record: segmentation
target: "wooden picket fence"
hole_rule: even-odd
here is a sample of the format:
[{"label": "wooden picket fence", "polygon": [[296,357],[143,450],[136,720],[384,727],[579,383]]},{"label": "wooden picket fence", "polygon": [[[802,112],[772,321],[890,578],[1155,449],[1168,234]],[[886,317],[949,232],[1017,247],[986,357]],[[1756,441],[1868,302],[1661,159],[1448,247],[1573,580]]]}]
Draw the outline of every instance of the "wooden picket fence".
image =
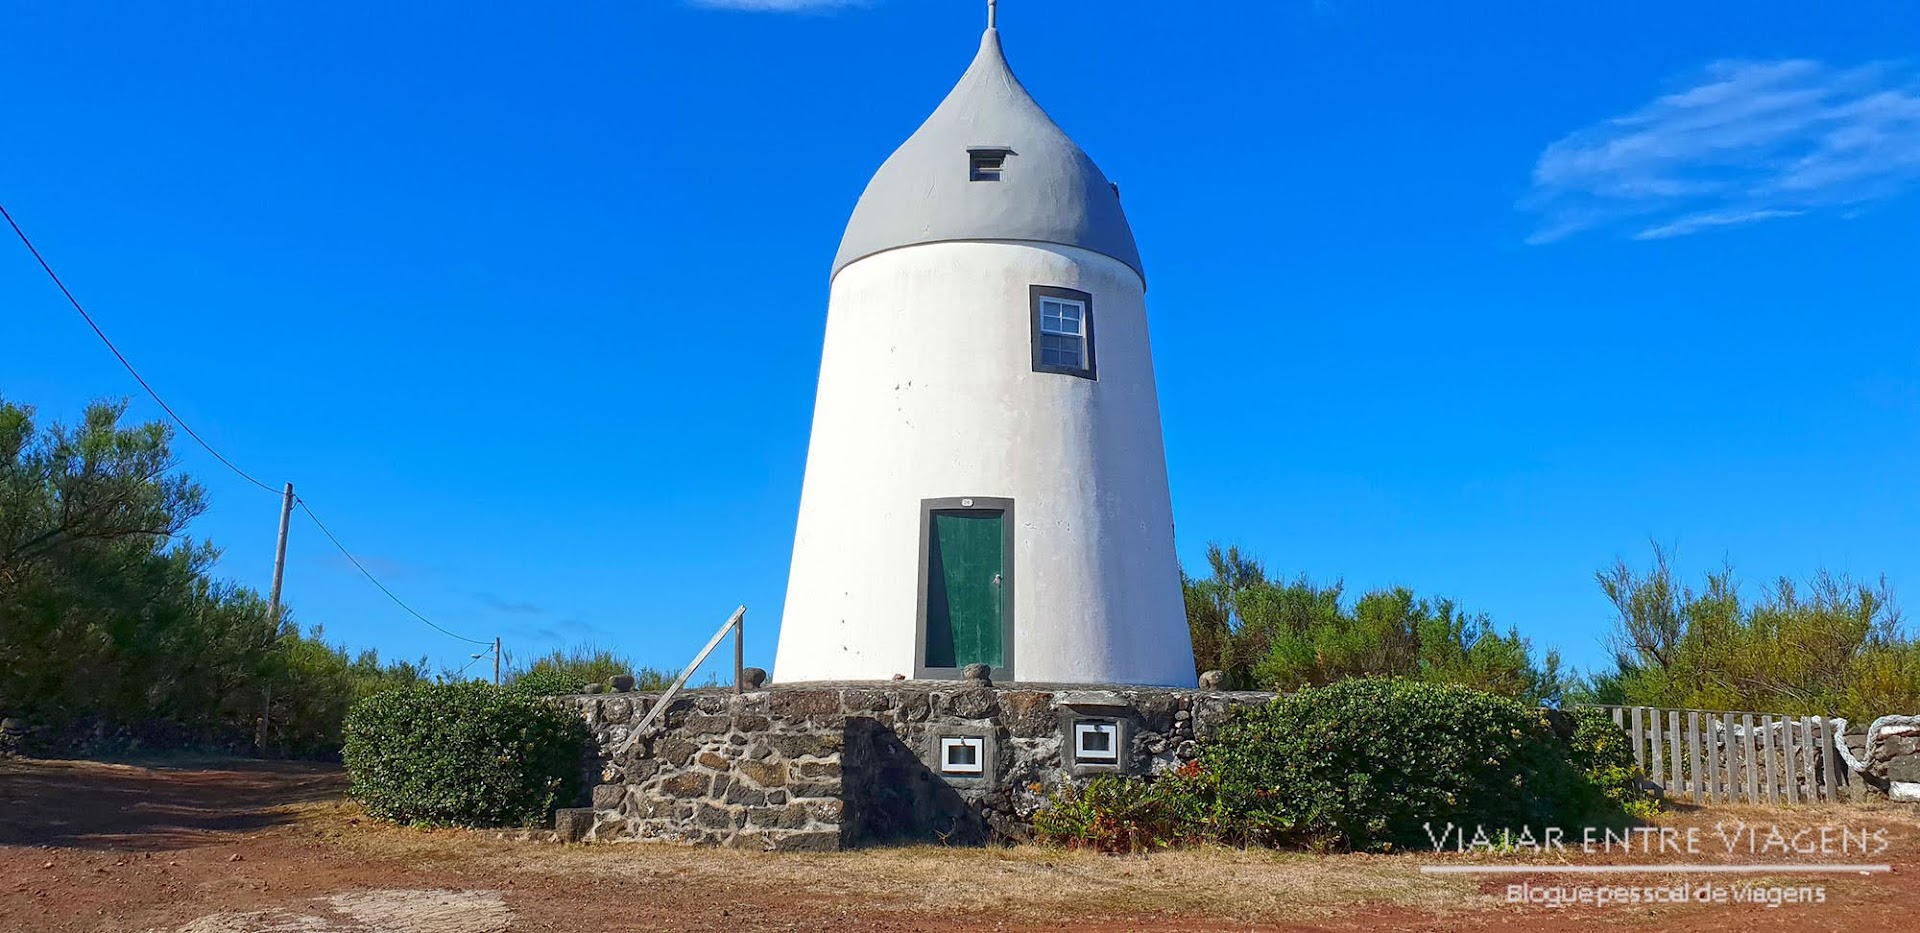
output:
[{"label": "wooden picket fence", "polygon": [[1614,720],[1628,733],[1636,761],[1669,800],[1714,803],[1795,804],[1836,801],[1849,773],[1835,746],[1835,726],[1826,716],[1790,717],[1740,712],[1605,706]]}]

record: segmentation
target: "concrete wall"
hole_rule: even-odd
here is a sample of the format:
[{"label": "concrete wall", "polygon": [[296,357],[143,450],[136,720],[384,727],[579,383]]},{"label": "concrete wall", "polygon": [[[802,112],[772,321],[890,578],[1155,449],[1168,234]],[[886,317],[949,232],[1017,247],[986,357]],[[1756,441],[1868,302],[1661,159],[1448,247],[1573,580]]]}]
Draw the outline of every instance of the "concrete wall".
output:
[{"label": "concrete wall", "polygon": [[[833,283],[813,430],[774,677],[780,683],[916,676],[921,501],[957,497],[1011,498],[1015,504],[1013,669],[1004,679],[1038,682],[1191,685],[1194,679],[1182,598],[1142,283],[1138,273],[1115,259],[1070,247],[1023,243],[954,242],[905,247],[869,257],[842,270]],[[1029,287],[1067,287],[1092,294],[1097,380],[1033,371]]]},{"label": "concrete wall", "polygon": [[[1197,743],[1235,706],[1269,701],[1272,695],[1126,687],[1094,688],[1021,684],[1001,687],[973,683],[893,682],[784,685],[738,696],[716,690],[676,698],[659,730],[627,751],[588,763],[597,786],[578,834],[592,840],[643,840],[775,850],[819,850],[890,841],[968,843],[1026,837],[1034,811],[1062,782],[1086,780],[1099,773],[1157,774],[1197,755]],[[657,698],[627,693],[566,698],[589,722],[604,751],[618,749]],[[1069,736],[1076,721],[1116,722],[1122,741],[1113,763],[1076,762]],[[977,778],[943,773],[936,748],[942,736],[983,738],[988,765]]]}]

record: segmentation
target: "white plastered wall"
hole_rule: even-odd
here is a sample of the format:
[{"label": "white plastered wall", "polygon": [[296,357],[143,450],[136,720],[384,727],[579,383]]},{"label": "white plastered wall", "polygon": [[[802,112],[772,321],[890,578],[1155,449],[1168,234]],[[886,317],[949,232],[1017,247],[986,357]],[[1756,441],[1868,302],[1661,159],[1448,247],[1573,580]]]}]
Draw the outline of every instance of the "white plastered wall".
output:
[{"label": "white plastered wall", "polygon": [[[1172,518],[1141,279],[1120,261],[1076,248],[1035,243],[957,242],[918,245],[875,254],[844,269],[833,282],[814,423],[774,677],[782,682],[915,676],[922,500],[989,496],[1014,499],[1014,676],[1020,681],[1192,685],[1194,676],[1173,540]],[[1035,284],[1091,293],[1098,381],[1033,371],[1029,290]]]}]

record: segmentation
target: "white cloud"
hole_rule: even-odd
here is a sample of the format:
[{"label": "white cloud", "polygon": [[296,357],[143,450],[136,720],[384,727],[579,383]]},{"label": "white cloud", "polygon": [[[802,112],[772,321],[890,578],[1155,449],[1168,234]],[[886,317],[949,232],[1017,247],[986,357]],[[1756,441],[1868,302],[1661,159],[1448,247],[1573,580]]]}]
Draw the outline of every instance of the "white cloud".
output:
[{"label": "white cloud", "polygon": [[1920,71],[1884,63],[1839,70],[1810,60],[1716,61],[1686,89],[1655,100],[1639,109],[1571,133],[1545,148],[1534,167],[1532,190],[1520,205],[1540,218],[1530,242],[1545,243],[1589,229],[1626,229],[1637,239],[1659,239],[1854,205],[1898,195],[1920,182]]},{"label": "white cloud", "polygon": [[764,12],[816,12],[870,5],[873,0],[689,0],[691,5],[704,8]]}]

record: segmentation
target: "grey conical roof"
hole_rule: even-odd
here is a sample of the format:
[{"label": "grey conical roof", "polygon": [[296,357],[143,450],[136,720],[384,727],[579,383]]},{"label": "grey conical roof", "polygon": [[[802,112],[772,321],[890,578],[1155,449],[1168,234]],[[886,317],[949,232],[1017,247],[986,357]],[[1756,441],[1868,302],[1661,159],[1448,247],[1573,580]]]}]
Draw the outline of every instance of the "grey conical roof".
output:
[{"label": "grey conical roof", "polygon": [[[855,210],[834,263],[834,274],[859,259],[894,248],[942,241],[1037,241],[1079,247],[1120,260],[1145,276],[1139,253],[1116,190],[1087,155],[1050,118],[1009,70],[996,29],[987,29],[977,58],[952,92],[918,131],[888,159],[867,187]],[[1001,181],[970,181],[970,149],[1009,149]]]}]

